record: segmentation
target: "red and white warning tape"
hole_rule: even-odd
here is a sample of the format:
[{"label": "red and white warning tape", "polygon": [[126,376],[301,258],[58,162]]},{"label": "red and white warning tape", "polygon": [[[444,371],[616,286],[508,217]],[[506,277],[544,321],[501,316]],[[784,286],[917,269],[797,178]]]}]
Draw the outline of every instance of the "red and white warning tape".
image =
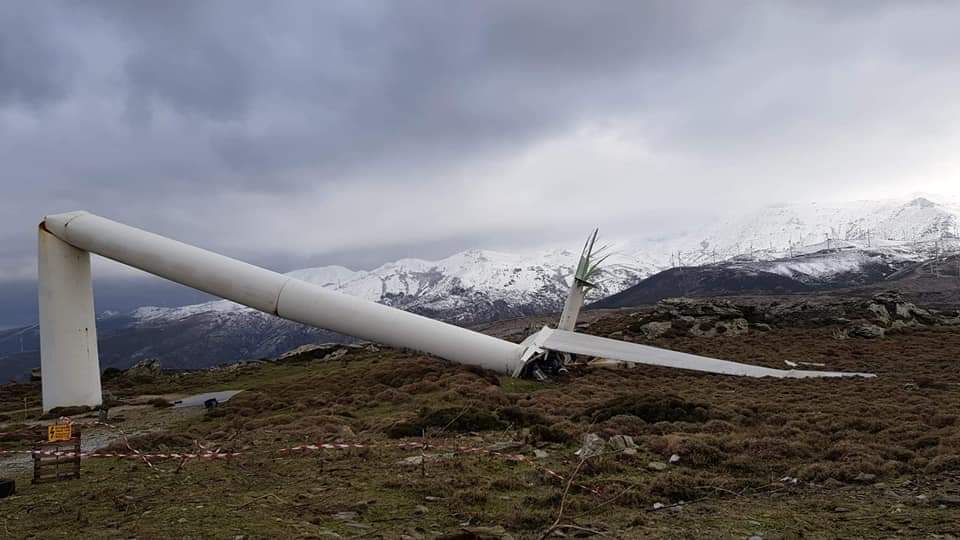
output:
[{"label": "red and white warning tape", "polygon": [[[80,459],[95,458],[109,458],[147,460],[152,459],[177,459],[188,460],[197,459],[224,460],[243,455],[271,453],[287,454],[297,452],[382,448],[429,449],[446,450],[464,454],[481,453],[490,455],[510,461],[525,463],[537,468],[547,475],[561,481],[566,481],[566,477],[522,454],[510,454],[482,447],[470,446],[454,446],[434,445],[417,442],[399,442],[395,443],[320,443],[300,445],[271,451],[256,451],[232,452],[208,451],[189,453],[177,452],[155,453],[144,453],[128,446],[132,452],[79,452]],[[25,454],[41,456],[76,457],[77,453],[70,451],[0,450],[0,455]],[[100,425],[120,431],[126,441],[126,434],[119,427],[103,422],[94,422],[87,425]],[[598,488],[581,484],[574,484],[599,496],[603,492]]]}]

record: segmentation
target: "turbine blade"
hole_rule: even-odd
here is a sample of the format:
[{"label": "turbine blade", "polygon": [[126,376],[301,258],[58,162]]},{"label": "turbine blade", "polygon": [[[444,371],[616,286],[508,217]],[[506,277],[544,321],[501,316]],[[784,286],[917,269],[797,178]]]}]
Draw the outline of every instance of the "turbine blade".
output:
[{"label": "turbine blade", "polygon": [[753,377],[798,378],[823,377],[851,377],[855,376],[871,378],[877,375],[865,373],[775,369],[706,357],[649,346],[631,343],[574,332],[544,328],[536,336],[534,343],[542,349],[641,364],[667,367],[712,373]]}]

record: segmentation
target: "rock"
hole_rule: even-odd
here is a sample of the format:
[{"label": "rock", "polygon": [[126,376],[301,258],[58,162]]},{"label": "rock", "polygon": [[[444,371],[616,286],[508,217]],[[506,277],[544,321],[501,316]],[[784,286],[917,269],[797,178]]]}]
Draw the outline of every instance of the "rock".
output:
[{"label": "rock", "polygon": [[846,330],[846,335],[850,337],[858,337],[868,339],[884,338],[884,329],[876,325],[869,323],[855,324]]},{"label": "rock", "polygon": [[960,317],[940,317],[939,324],[947,326],[960,326]]},{"label": "rock", "polygon": [[656,471],[662,471],[667,469],[668,465],[665,463],[657,461],[654,461],[649,463],[648,464],[647,468]]},{"label": "rock", "polygon": [[426,514],[429,510],[426,506],[422,505],[417,505],[414,510],[415,514],[422,515],[422,514]]},{"label": "rock", "polygon": [[635,456],[639,454],[639,451],[635,448],[625,448],[622,452],[623,455]]},{"label": "rock", "polygon": [[839,480],[835,478],[828,478],[823,482],[823,486],[829,489],[838,489],[844,487],[844,483]]},{"label": "rock", "polygon": [[611,333],[606,336],[610,338],[613,339],[622,339],[623,335],[623,331],[616,331]]},{"label": "rock", "polygon": [[654,510],[658,510],[664,508],[665,505],[661,503],[657,502],[658,503],[654,503],[653,508]]},{"label": "rock", "polygon": [[338,520],[345,521],[350,521],[358,517],[358,513],[349,511],[341,511],[343,512],[338,512],[332,515],[333,518]]},{"label": "rock", "polygon": [[871,483],[875,481],[877,475],[866,473],[860,472],[854,479],[854,481],[862,483]]},{"label": "rock", "polygon": [[756,323],[752,325],[754,329],[755,329],[759,331],[766,332],[772,331],[772,329],[771,325],[764,323]]},{"label": "rock", "polygon": [[755,535],[750,537],[749,536],[748,540],[764,540],[763,536]]},{"label": "rock", "polygon": [[960,507],[960,496],[954,495],[942,494],[944,495],[939,495],[934,498],[933,502],[939,505],[954,508]]},{"label": "rock", "polygon": [[914,308],[912,312],[913,317],[918,323],[926,325],[933,325],[940,324],[942,318],[935,315],[928,310],[920,308]]},{"label": "rock", "polygon": [[419,466],[423,464],[423,456],[412,456],[404,459],[396,463],[405,466]]},{"label": "rock", "polygon": [[743,318],[737,318],[735,319],[717,321],[714,325],[712,331],[702,334],[706,337],[721,336],[736,336],[744,334],[749,331],[749,325],[747,320]]},{"label": "rock", "polygon": [[538,459],[542,459],[548,457],[549,453],[543,450],[537,449],[532,453],[534,453],[534,457]]},{"label": "rock", "polygon": [[613,435],[608,441],[608,445],[615,450],[622,451],[628,448],[636,448],[636,445],[631,436],[623,435]]},{"label": "rock", "polygon": [[502,452],[507,450],[511,450],[518,449],[524,446],[524,443],[520,441],[505,441],[497,443],[488,447],[488,450],[498,452]]},{"label": "rock", "polygon": [[605,443],[601,437],[594,433],[587,433],[583,435],[581,448],[575,454],[582,459],[587,459],[601,454],[604,448]]},{"label": "rock", "polygon": [[890,315],[884,305],[872,301],[867,307],[867,311],[874,321],[885,327],[890,324]]},{"label": "rock", "polygon": [[346,347],[338,349],[324,356],[320,361],[330,361],[339,359],[346,355],[349,351]]},{"label": "rock", "polygon": [[646,338],[653,339],[661,336],[671,329],[672,325],[670,322],[662,321],[655,321],[644,324],[638,329]]},{"label": "rock", "polygon": [[125,371],[125,376],[131,378],[145,378],[152,379],[161,375],[161,364],[159,359],[151,358],[149,359],[145,359],[138,362]]},{"label": "rock", "polygon": [[289,359],[298,359],[298,357],[313,357],[307,353],[313,353],[316,351],[329,351],[333,349],[332,345],[324,344],[305,344],[284,353],[280,355],[277,359],[281,361]]},{"label": "rock", "polygon": [[679,462],[681,457],[677,454],[672,454],[669,459],[669,464],[674,464]]}]

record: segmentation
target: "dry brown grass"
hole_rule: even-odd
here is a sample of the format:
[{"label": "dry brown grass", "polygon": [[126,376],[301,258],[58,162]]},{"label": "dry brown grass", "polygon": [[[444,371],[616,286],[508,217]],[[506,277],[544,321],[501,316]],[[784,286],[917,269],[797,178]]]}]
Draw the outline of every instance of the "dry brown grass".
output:
[{"label": "dry brown grass", "polygon": [[[130,440],[144,449],[185,448],[197,440],[228,449],[274,449],[299,443],[337,440],[388,443],[387,433],[435,443],[483,446],[511,440],[526,444],[509,450],[530,456],[534,447],[546,449],[550,456],[532,466],[478,453],[434,458],[424,469],[402,467],[400,460],[418,453],[388,448],[293,457],[253,453],[229,465],[191,465],[194,474],[208,473],[217,489],[243,493],[267,488],[285,500],[263,499],[223,523],[254,523],[263,536],[319,535],[316,527],[357,535],[331,516],[337,511],[354,511],[384,537],[399,537],[410,524],[424,523],[427,531],[453,531],[462,523],[501,524],[519,538],[535,537],[555,520],[564,484],[537,468],[541,465],[568,475],[579,461],[573,454],[583,433],[632,435],[638,446],[637,456],[609,453],[585,463],[577,480],[603,489],[600,497],[578,487],[571,491],[564,514],[584,526],[603,528],[615,537],[742,537],[765,531],[774,537],[802,530],[805,536],[912,536],[950,532],[946,511],[916,502],[918,493],[933,497],[959,490],[960,464],[960,328],[916,328],[879,340],[833,339],[830,329],[782,329],[736,337],[658,339],[654,344],[673,349],[782,368],[785,360],[825,363],[828,369],[876,372],[878,379],[773,380],[736,378],[649,367],[630,369],[590,369],[547,385],[509,379],[407,352],[351,352],[342,361],[278,366],[241,381],[246,391],[175,432],[181,439]],[[624,312],[595,322],[589,330],[601,335],[626,327],[632,319]],[[122,532],[150,537],[141,528],[171,503],[154,501],[155,512],[119,527]],[[129,465],[120,465],[132,486],[154,473]],[[674,504],[680,501],[701,501],[680,511],[651,512],[653,503]],[[660,473],[647,468],[650,461],[666,461],[675,453],[681,460]],[[178,383],[163,380],[143,389],[167,388]],[[751,520],[765,522],[761,532],[743,524]],[[858,518],[847,520],[837,507],[849,508]],[[414,513],[421,503],[431,508],[428,517]],[[183,488],[195,494],[212,488],[187,486]]]}]

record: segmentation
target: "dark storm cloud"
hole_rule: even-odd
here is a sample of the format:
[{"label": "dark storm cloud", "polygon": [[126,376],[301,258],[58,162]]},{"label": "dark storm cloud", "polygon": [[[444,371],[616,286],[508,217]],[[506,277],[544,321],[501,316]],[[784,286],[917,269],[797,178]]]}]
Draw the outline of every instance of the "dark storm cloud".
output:
[{"label": "dark storm cloud", "polygon": [[[283,267],[328,262],[370,265],[398,254],[430,256],[473,246],[510,248],[579,235],[585,224],[610,223],[631,235],[660,219],[661,236],[670,232],[663,208],[693,209],[787,199],[843,184],[848,191],[900,183],[957,141],[957,4],[929,2],[584,2],[566,1],[416,2],[89,1],[9,3],[0,8],[0,246],[0,279],[26,279],[33,273],[35,225],[42,214],[83,208],[204,246]],[[577,206],[578,212],[558,220],[561,209]]]}]

